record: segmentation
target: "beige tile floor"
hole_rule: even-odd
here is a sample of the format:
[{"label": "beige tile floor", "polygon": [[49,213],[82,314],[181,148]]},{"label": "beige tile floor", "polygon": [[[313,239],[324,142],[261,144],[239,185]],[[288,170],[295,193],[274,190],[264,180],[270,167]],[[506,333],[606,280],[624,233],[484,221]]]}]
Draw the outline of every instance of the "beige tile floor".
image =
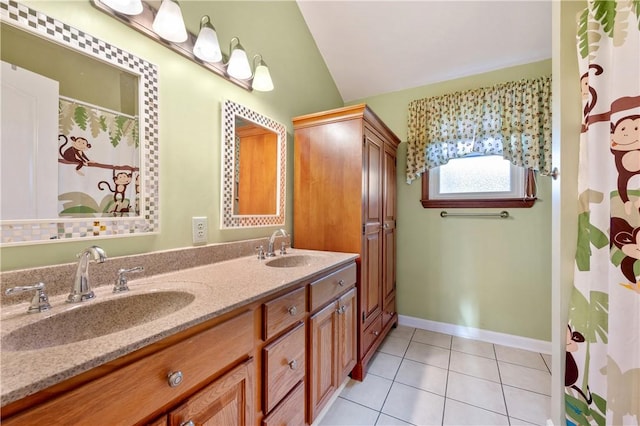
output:
[{"label": "beige tile floor", "polygon": [[550,356],[518,349],[404,326],[392,330],[372,359],[366,378],[361,382],[350,380],[320,422],[321,426],[357,425],[545,425],[550,411]]}]

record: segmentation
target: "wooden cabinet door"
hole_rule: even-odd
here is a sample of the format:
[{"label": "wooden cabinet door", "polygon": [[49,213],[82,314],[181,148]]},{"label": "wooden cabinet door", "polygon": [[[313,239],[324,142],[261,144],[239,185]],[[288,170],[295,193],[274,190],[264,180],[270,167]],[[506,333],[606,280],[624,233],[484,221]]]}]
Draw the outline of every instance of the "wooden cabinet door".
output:
[{"label": "wooden cabinet door", "polygon": [[[382,280],[383,306],[386,312],[395,296],[396,272],[396,208],[397,204],[396,189],[396,149],[386,144],[384,148],[383,167],[383,227]],[[383,318],[383,327],[386,326],[386,320],[391,319],[387,314]],[[395,305],[392,310],[395,312]]]},{"label": "wooden cabinet door", "polygon": [[337,383],[340,384],[349,374],[356,364],[357,350],[357,322],[356,289],[354,288],[338,299],[337,311],[338,315],[336,316],[338,324],[337,327],[338,332],[337,347],[337,368],[338,376]]},{"label": "wooden cabinet door", "polygon": [[169,426],[178,426],[191,421],[196,425],[214,426],[235,425],[254,425],[253,415],[254,411],[253,398],[254,393],[253,384],[253,359],[250,359],[213,382],[184,402],[181,406],[169,413]]},{"label": "wooden cabinet door", "polygon": [[382,198],[382,165],[384,149],[384,143],[381,138],[365,126],[364,135],[363,195],[363,222],[364,226],[361,283],[360,302],[363,328],[375,319],[382,310],[382,293],[381,289],[382,265]]},{"label": "wooden cabinet door", "polygon": [[308,359],[310,368],[307,378],[309,383],[309,390],[308,394],[309,402],[308,416],[311,424],[319,412],[328,401],[338,386],[336,370],[336,350],[337,334],[335,318],[337,302],[328,305],[310,318],[309,322],[310,326],[309,347]]},{"label": "wooden cabinet door", "polygon": [[296,129],[294,144],[294,193],[295,207],[293,211],[293,247],[300,248],[359,253],[362,233],[361,199],[362,195],[362,124],[361,120],[351,119],[337,121],[320,125]]}]

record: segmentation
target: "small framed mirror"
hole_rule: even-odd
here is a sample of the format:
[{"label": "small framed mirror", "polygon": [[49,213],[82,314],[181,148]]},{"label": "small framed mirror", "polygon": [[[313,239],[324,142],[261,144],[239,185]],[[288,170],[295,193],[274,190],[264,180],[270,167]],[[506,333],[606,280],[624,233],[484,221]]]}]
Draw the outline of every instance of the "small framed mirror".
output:
[{"label": "small framed mirror", "polygon": [[260,227],[265,226],[281,226],[285,225],[286,183],[286,127],[275,121],[242,105],[226,99],[222,106],[223,139],[222,158],[221,228]]},{"label": "small framed mirror", "polygon": [[2,114],[2,142],[0,156],[2,163],[0,225],[2,246],[92,238],[126,236],[159,232],[158,97],[158,79],[156,66],[121,49],[17,2],[0,0]]}]

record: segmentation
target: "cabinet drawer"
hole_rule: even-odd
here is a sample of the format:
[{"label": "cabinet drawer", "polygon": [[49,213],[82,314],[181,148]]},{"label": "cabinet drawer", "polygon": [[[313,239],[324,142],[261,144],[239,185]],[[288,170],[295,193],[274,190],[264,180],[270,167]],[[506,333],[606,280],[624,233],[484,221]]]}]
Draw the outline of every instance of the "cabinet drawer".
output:
[{"label": "cabinet drawer", "polygon": [[[77,388],[59,397],[3,421],[3,425],[47,424],[47,425],[70,424],[134,424],[140,422],[159,408],[175,402],[194,391],[206,380],[218,371],[251,352],[253,347],[253,316],[251,312],[247,312],[221,324]],[[175,387],[169,386],[168,375],[179,371],[183,374],[182,381]],[[117,401],[118,410],[114,410],[114,401]]]},{"label": "cabinet drawer", "polygon": [[395,296],[385,301],[385,306],[382,313],[382,327],[384,328],[394,317],[396,311],[395,306]]},{"label": "cabinet drawer", "polygon": [[263,326],[263,339],[268,340],[295,323],[304,320],[305,316],[306,286],[288,293],[263,305],[263,313],[264,317]]},{"label": "cabinet drawer", "polygon": [[353,263],[329,275],[311,283],[310,288],[310,311],[314,311],[333,299],[338,295],[356,284],[357,274],[356,264]]},{"label": "cabinet drawer", "polygon": [[363,358],[378,338],[382,330],[382,315],[379,314],[371,323],[365,330],[362,336],[362,350]]},{"label": "cabinet drawer", "polygon": [[304,378],[306,367],[305,344],[305,331],[304,322],[296,328],[264,348],[264,391],[263,408],[265,413],[269,413],[278,403],[298,382]]},{"label": "cabinet drawer", "polygon": [[305,424],[305,415],[304,408],[305,404],[304,393],[304,382],[300,382],[295,388],[282,402],[275,410],[264,419],[263,418],[262,426],[299,426]]}]

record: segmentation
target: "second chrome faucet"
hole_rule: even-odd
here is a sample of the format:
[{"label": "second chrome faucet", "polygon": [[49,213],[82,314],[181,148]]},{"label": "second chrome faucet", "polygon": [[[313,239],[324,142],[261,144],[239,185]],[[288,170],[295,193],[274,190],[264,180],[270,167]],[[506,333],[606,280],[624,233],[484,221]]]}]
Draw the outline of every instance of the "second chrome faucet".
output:
[{"label": "second chrome faucet", "polygon": [[72,289],[67,299],[67,303],[74,303],[92,299],[96,296],[91,288],[89,280],[89,264],[91,259],[99,263],[103,263],[107,258],[106,254],[103,249],[97,246],[89,246],[77,255],[79,259],[76,273]]},{"label": "second chrome faucet", "polygon": [[[279,230],[274,231],[271,236],[269,240],[267,253],[266,254],[267,257],[272,257],[276,255],[274,249],[275,238],[276,238],[278,234],[281,234],[283,237],[288,238],[288,236],[287,232],[283,229],[277,229]],[[284,241],[281,250],[281,254],[285,250],[285,246]]]}]

